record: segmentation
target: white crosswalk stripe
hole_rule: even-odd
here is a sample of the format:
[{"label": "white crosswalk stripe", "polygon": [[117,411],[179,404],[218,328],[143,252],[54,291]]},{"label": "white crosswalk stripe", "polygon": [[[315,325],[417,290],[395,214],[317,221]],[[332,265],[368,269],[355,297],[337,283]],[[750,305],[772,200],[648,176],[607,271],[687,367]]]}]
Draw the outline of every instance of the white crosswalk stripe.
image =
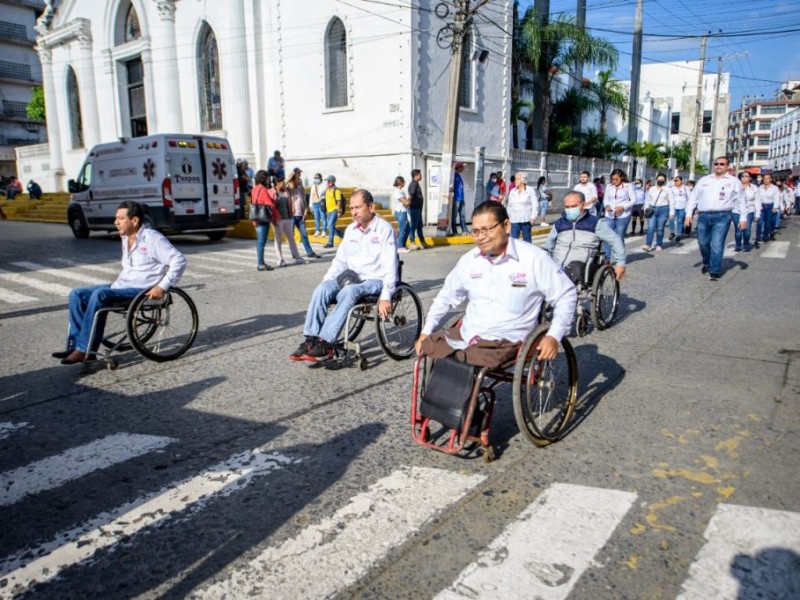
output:
[{"label": "white crosswalk stripe", "polygon": [[797,598],[800,593],[800,582],[797,578],[797,557],[800,553],[800,513],[725,504],[720,504],[703,534],[707,541],[698,554],[690,569],[679,596],[679,600],[704,600],[708,598]]},{"label": "white crosswalk stripe", "polygon": [[42,281],[35,278],[24,274],[16,273],[0,269],[0,282],[10,282],[33,288],[42,291],[59,296],[68,296],[72,288],[56,283]]},{"label": "white crosswalk stripe", "polygon": [[[437,600],[515,598],[565,599],[582,574],[591,564],[594,557],[606,543],[637,498],[635,493],[565,484],[553,484],[522,512],[459,576],[452,586],[436,596]],[[549,540],[546,544],[530,542],[534,540]]]},{"label": "white crosswalk stripe", "polygon": [[693,254],[691,253],[699,252],[699,245],[696,239],[693,239],[682,242],[681,245],[670,249],[669,252],[673,254],[684,255]]},{"label": "white crosswalk stripe", "polygon": [[0,440],[7,438],[13,434],[16,431],[25,429],[29,427],[29,423],[25,422],[16,423],[6,422],[0,422]]},{"label": "white crosswalk stripe", "polygon": [[[242,567],[237,567],[228,579],[214,585],[194,597],[201,598],[241,598],[259,596],[277,598],[326,598],[356,582],[389,551],[403,543],[439,512],[457,500],[486,478],[478,475],[464,475],[437,469],[412,467],[398,470],[372,485],[368,491],[353,497],[347,505],[319,524],[308,526],[296,537],[279,546],[268,549]],[[324,577],[307,577],[312,573],[324,573]]]},{"label": "white crosswalk stripe", "polygon": [[66,569],[90,559],[98,550],[110,547],[152,526],[165,523],[201,510],[210,500],[241,490],[256,477],[264,476],[293,461],[277,453],[269,454],[256,450],[240,453],[194,477],[170,484],[153,494],[138,498],[129,503],[98,515],[90,521],[69,530],[60,532],[50,541],[34,549],[29,549],[0,561],[0,579],[4,580],[4,587],[0,589],[0,598],[13,598],[23,593],[35,584],[53,579]]},{"label": "white crosswalk stripe", "polygon": [[81,273],[76,273],[70,270],[54,268],[49,268],[38,263],[24,261],[11,263],[12,265],[35,272],[39,275],[50,276],[77,282],[83,285],[92,285],[108,283],[107,279],[100,279]]},{"label": "white crosswalk stripe", "polygon": [[86,270],[106,274],[113,277],[111,281],[117,277],[121,269],[118,264],[109,265],[80,264],[75,261],[59,257],[54,257],[49,260],[71,267],[74,267],[81,270]]},{"label": "white crosswalk stripe", "polygon": [[0,288],[0,301],[5,302],[11,304],[19,304],[31,302],[34,302],[38,299],[35,297],[29,296],[13,291]]},{"label": "white crosswalk stripe", "polygon": [[96,470],[100,470],[161,448],[175,441],[171,438],[155,436],[120,433],[103,438],[79,447],[71,448],[58,455],[0,474],[0,506],[7,506],[15,503],[30,495],[54,488],[81,477]]},{"label": "white crosswalk stripe", "polygon": [[789,241],[775,241],[769,243],[765,249],[761,253],[761,258],[773,258],[784,259],[787,257],[791,244]]}]

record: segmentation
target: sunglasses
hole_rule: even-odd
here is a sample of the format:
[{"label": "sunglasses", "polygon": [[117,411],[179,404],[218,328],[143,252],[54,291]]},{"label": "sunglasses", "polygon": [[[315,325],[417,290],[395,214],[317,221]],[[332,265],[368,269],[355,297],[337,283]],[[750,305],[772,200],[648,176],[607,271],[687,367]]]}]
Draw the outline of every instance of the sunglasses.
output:
[{"label": "sunglasses", "polygon": [[714,165],[712,166],[728,166],[728,163],[716,162],[712,164]]}]

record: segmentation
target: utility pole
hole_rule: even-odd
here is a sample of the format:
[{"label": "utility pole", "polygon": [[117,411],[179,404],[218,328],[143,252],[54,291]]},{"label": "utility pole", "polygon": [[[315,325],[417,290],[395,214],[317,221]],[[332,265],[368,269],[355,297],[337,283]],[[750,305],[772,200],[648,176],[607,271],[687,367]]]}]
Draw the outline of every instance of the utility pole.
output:
[{"label": "utility pole", "polygon": [[[586,0],[577,0],[576,13],[576,25],[583,31],[585,31],[586,19]],[[576,62],[575,67],[575,80],[582,90],[583,88],[583,69],[584,65],[580,62]],[[573,128],[573,135],[577,140],[580,136],[582,122],[577,122]]]},{"label": "utility pole", "polygon": [[631,82],[629,104],[628,145],[638,141],[638,103],[642,55],[642,29],[643,7],[643,0],[637,0],[636,15],[633,42]]},{"label": "utility pole", "polygon": [[718,66],[716,82],[715,97],[712,112],[711,135],[711,140],[709,162],[709,172],[713,171],[712,164],[716,155],[716,131],[718,119],[717,117],[718,113],[722,71],[723,57],[719,55],[718,60]]},{"label": "utility pole", "polygon": [[437,218],[437,237],[447,235],[448,225],[452,210],[452,201],[453,163],[457,147],[458,122],[459,118],[459,95],[461,71],[463,59],[463,44],[469,10],[469,0],[457,0],[452,40],[448,100],[445,121],[443,129],[443,143],[439,187],[439,210]]},{"label": "utility pole", "polygon": [[690,170],[690,179],[696,179],[695,165],[697,161],[699,137],[702,128],[703,112],[703,102],[702,93],[705,59],[707,40],[707,35],[703,35],[701,43],[700,60],[696,98],[696,117],[694,125],[692,146]]}]

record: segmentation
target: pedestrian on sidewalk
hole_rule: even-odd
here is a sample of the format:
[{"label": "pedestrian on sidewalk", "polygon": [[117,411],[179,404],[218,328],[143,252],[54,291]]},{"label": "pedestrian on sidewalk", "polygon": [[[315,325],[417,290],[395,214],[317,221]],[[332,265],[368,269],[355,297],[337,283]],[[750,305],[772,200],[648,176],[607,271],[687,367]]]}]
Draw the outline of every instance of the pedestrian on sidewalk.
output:
[{"label": "pedestrian on sidewalk", "polygon": [[464,186],[462,175],[465,165],[463,162],[455,162],[454,167],[453,200],[452,204],[450,224],[450,235],[457,236],[456,216],[458,216],[462,234],[465,235],[469,233],[466,223],[465,209]]},{"label": "pedestrian on sidewalk", "polygon": [[299,168],[294,168],[290,179],[287,186],[291,201],[292,213],[292,222],[293,226],[292,235],[293,238],[295,228],[298,230],[303,246],[308,258],[321,258],[313,250],[310,244],[305,223],[305,218],[309,211],[306,201],[305,191],[302,181],[302,170]]},{"label": "pedestrian on sidewalk", "polygon": [[273,198],[269,193],[269,177],[266,170],[259,170],[255,175],[255,185],[252,191],[252,196],[251,203],[255,205],[265,205],[269,207],[270,213],[270,220],[262,222],[253,221],[256,232],[257,269],[260,271],[271,271],[274,269],[264,261],[264,251],[271,223],[274,225],[278,219],[278,209],[274,202]]},{"label": "pedestrian on sidewalk", "polygon": [[630,235],[635,235],[636,231],[637,220],[640,225],[640,234],[644,234],[644,224],[645,222],[644,211],[647,193],[645,191],[641,179],[637,178],[634,182],[634,192],[636,200],[632,208],[631,230]]},{"label": "pedestrian on sidewalk", "polygon": [[322,188],[322,175],[317,172],[314,176],[312,185],[310,187],[310,201],[314,216],[315,228],[314,237],[326,237],[326,215],[324,197],[324,188]]},{"label": "pedestrian on sidewalk", "polygon": [[656,178],[656,185],[649,190],[642,212],[647,212],[649,208],[653,208],[653,214],[649,217],[647,231],[646,244],[643,248],[644,251],[649,252],[653,250],[653,238],[656,237],[656,243],[655,250],[658,252],[662,251],[665,226],[668,218],[674,218],[674,201],[672,196],[666,186],[666,175],[660,172]]},{"label": "pedestrian on sidewalk", "polygon": [[426,243],[423,228],[423,219],[424,197],[419,183],[422,177],[420,169],[413,169],[411,172],[411,181],[408,187],[408,195],[410,202],[408,209],[408,214],[410,222],[410,241],[412,246],[416,245],[417,248],[428,248],[431,246]]},{"label": "pedestrian on sidewalk", "polygon": [[27,190],[29,194],[31,199],[37,201],[41,199],[43,194],[42,190],[39,184],[33,180],[30,180],[27,185]]},{"label": "pedestrian on sidewalk", "polygon": [[405,246],[409,236],[409,216],[408,212],[410,204],[410,200],[405,190],[405,179],[401,176],[397,176],[394,181],[392,195],[392,207],[393,213],[398,223],[398,232],[397,251],[401,253],[407,253],[410,249]]},{"label": "pedestrian on sidewalk", "polygon": [[326,188],[324,194],[327,218],[328,237],[328,241],[324,248],[334,248],[334,237],[337,236],[343,239],[343,232],[335,227],[339,214],[343,212],[344,208],[344,198],[342,192],[336,185],[336,177],[330,174],[326,179]]},{"label": "pedestrian on sidewalk", "polygon": [[688,201],[684,225],[691,224],[694,207],[698,209],[697,237],[702,257],[702,274],[708,274],[709,281],[717,281],[722,273],[722,263],[725,241],[731,222],[731,214],[735,212],[740,215],[739,229],[745,229],[747,220],[745,197],[740,180],[727,173],[729,162],[728,156],[721,156],[714,159],[713,166],[713,174],[704,176],[698,181],[693,194]]},{"label": "pedestrian on sidewalk", "polygon": [[515,186],[509,193],[506,203],[509,220],[511,224],[510,231],[510,237],[517,240],[521,232],[523,241],[531,243],[531,228],[535,221],[539,210],[535,192],[527,186],[527,179],[524,173],[520,172],[515,175]]},{"label": "pedestrian on sidewalk", "polygon": [[288,266],[282,255],[282,239],[284,235],[287,239],[291,254],[297,264],[303,264],[307,261],[301,258],[294,238],[292,215],[291,200],[283,177],[279,176],[275,179],[275,186],[268,192],[273,200],[278,212],[279,216],[274,228],[274,247],[278,261],[277,266],[282,268]]},{"label": "pedestrian on sidewalk", "polygon": [[541,220],[541,225],[546,225],[546,216],[547,210],[552,199],[552,193],[547,184],[547,178],[544,176],[540,176],[537,182],[536,191],[539,205],[537,213]]}]

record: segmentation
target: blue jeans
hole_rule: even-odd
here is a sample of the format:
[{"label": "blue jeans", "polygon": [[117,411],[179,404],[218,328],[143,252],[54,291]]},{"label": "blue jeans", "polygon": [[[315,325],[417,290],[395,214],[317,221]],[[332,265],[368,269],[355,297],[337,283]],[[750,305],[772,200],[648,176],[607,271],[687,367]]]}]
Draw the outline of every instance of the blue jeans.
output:
[{"label": "blue jeans", "polygon": [[656,246],[662,246],[663,242],[665,226],[669,216],[669,206],[656,206],[653,216],[648,219],[648,226],[646,240],[646,244],[648,247],[652,247],[653,237],[656,237]]},{"label": "blue jeans", "polygon": [[762,204],[762,208],[761,217],[757,223],[756,228],[756,241],[767,241],[772,233],[772,212],[773,204]]},{"label": "blue jeans", "polygon": [[327,225],[329,238],[328,241],[328,245],[333,245],[334,240],[334,236],[339,236],[337,237],[343,238],[343,232],[335,227],[336,223],[338,219],[338,210],[334,210],[327,213]]},{"label": "blue jeans", "polygon": [[322,202],[318,202],[316,203],[312,203],[312,207],[314,218],[315,227],[315,231],[324,232],[326,228],[326,220],[325,213]]},{"label": "blue jeans", "polygon": [[795,215],[800,215],[800,196],[796,196],[795,199],[794,211]]},{"label": "blue jeans", "polygon": [[89,350],[91,328],[95,314],[98,309],[110,306],[121,300],[132,299],[143,289],[139,288],[126,288],[112,289],[109,283],[73,289],[69,295],[68,305],[69,323],[68,348],[84,352],[95,351],[103,337],[106,316],[105,312],[99,316],[94,340],[91,341],[91,350]]},{"label": "blue jeans", "polygon": [[774,231],[780,228],[781,213],[781,209],[778,210],[778,211],[773,214],[773,233],[774,235]]},{"label": "blue jeans", "polygon": [[412,244],[417,244],[415,243],[424,244],[425,242],[423,229],[422,209],[414,208],[408,208],[408,214],[410,222],[410,240]]},{"label": "blue jeans", "polygon": [[298,216],[293,216],[292,219],[293,223],[293,227],[299,231],[302,243],[306,252],[307,256],[312,256],[314,253],[312,248],[310,244],[304,220],[304,217]]},{"label": "blue jeans", "polygon": [[544,222],[549,204],[550,203],[546,200],[540,200],[539,203],[539,217],[542,222],[543,220]]},{"label": "blue jeans", "polygon": [[[626,217],[609,217],[605,217],[608,224],[615,232],[619,236],[623,243],[623,249],[625,245],[625,234],[631,218],[630,216]],[[603,243],[603,247],[606,260],[611,260],[611,248],[607,243]]]},{"label": "blue jeans", "polygon": [[453,235],[457,234],[456,220],[456,216],[458,216],[462,233],[466,234],[467,232],[465,210],[465,203],[462,201],[453,203],[453,207],[451,212],[450,229]]},{"label": "blue jeans", "polygon": [[754,212],[749,212],[747,216],[747,225],[745,230],[743,231],[739,229],[740,214],[733,212],[735,213],[731,213],[731,221],[733,225],[735,234],[735,250],[750,250],[751,229],[754,218]]},{"label": "blue jeans", "polygon": [[731,212],[706,213],[701,212],[698,217],[697,228],[697,237],[702,257],[702,263],[707,267],[710,274],[721,275],[721,270],[725,241],[731,221]]},{"label": "blue jeans", "polygon": [[[304,335],[318,337],[329,343],[335,342],[344,325],[349,310],[365,295],[379,295],[382,289],[382,280],[368,280],[359,284],[353,284],[340,288],[336,280],[324,280],[315,289],[308,307],[304,330]],[[328,314],[328,307],[335,297],[337,306]]]},{"label": "blue jeans", "polygon": [[510,236],[517,240],[521,231],[523,240],[527,242],[531,242],[531,224],[528,222],[521,222],[517,223],[512,223]]},{"label": "blue jeans", "polygon": [[398,222],[399,228],[397,244],[397,248],[405,248],[409,235],[409,228],[408,213],[405,211],[397,211],[393,213]]},{"label": "blue jeans", "polygon": [[264,223],[255,225],[257,237],[257,265],[261,266],[265,264],[264,259],[264,251],[270,227],[270,223]]},{"label": "blue jeans", "polygon": [[673,222],[673,233],[678,237],[683,236],[684,230],[684,221],[686,214],[686,209],[675,209],[675,210]]}]

